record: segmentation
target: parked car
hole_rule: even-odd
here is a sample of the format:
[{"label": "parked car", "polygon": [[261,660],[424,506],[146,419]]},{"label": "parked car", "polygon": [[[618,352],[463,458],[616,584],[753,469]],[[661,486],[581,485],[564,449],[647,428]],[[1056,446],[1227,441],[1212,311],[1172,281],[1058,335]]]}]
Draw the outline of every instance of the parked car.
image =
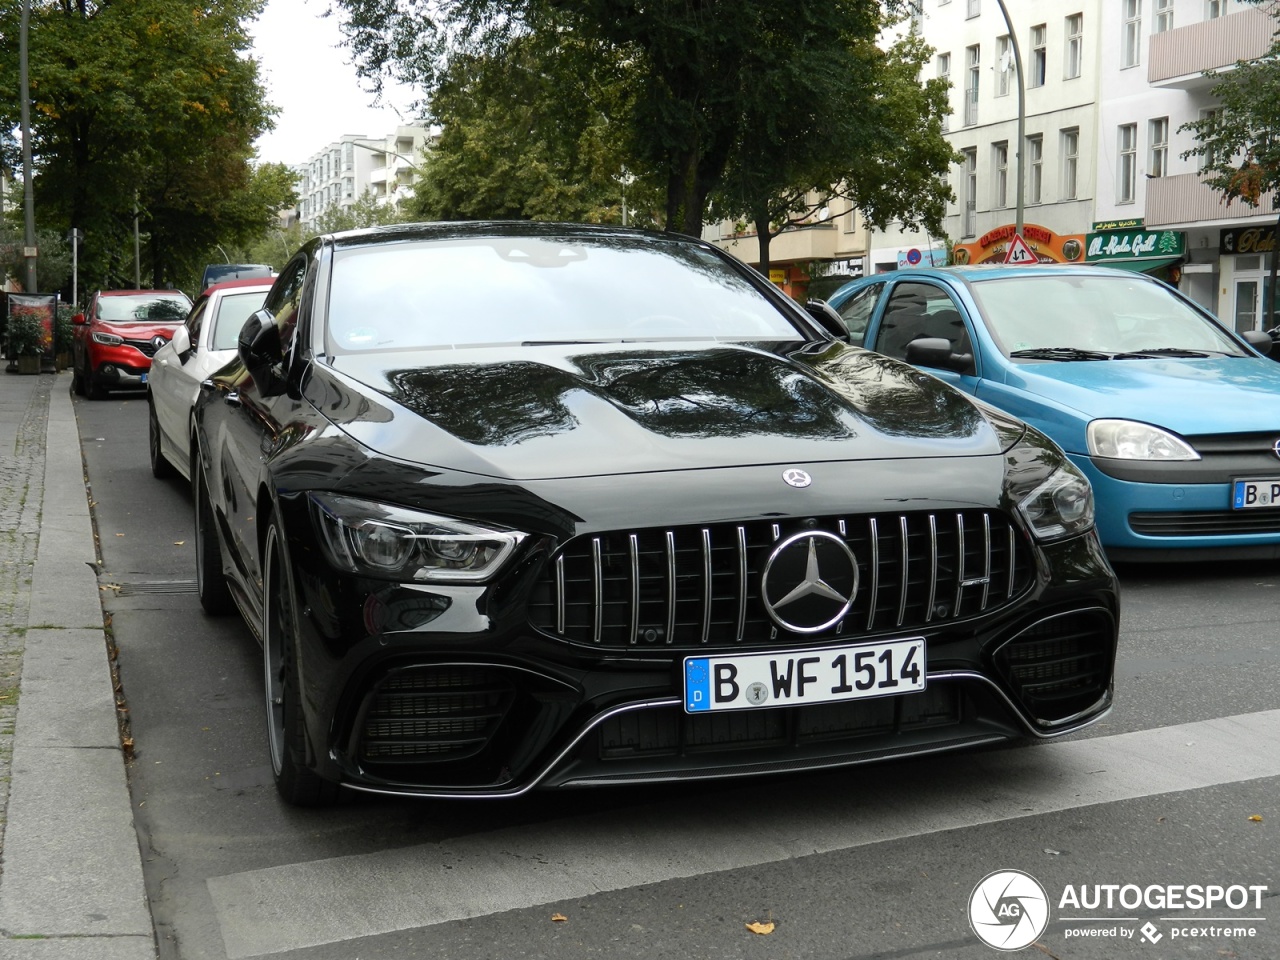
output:
[{"label": "parked car", "polygon": [[73,387],[75,392],[94,400],[104,399],[110,389],[145,389],[152,358],[160,347],[167,343],[176,327],[182,323],[191,308],[191,300],[178,290],[114,290],[95,292],[86,311],[73,316]]},{"label": "parked car", "polygon": [[270,278],[275,276],[272,266],[265,264],[238,264],[224,263],[207,265],[202,273],[201,288],[202,292],[213,285],[235,279]]},{"label": "parked car", "polygon": [[260,308],[271,285],[271,279],[252,278],[215,284],[198,297],[184,324],[176,328],[171,340],[155,353],[147,383],[148,399],[150,463],[154,477],[163,478],[176,472],[189,479],[194,403],[199,393],[200,383],[235,357],[238,333],[248,317]]},{"label": "parked car", "polygon": [[207,380],[196,407],[196,461],[192,464],[199,600],[210,613],[237,607],[263,647],[268,744],[277,788],[289,802],[320,805],[345,788],[410,796],[513,796],[537,787],[642,783],[789,772],[1072,732],[1110,710],[1118,612],[1117,582],[1094,532],[1089,484],[1041,433],[898,362],[839,342],[820,309],[810,314],[732,257],[695,238],[572,224],[405,224],[317,237],[291,259],[240,337],[237,359]]},{"label": "parked car", "polygon": [[849,322],[852,341],[924,368],[940,379],[1035,426],[1056,441],[1093,485],[1101,539],[1113,560],[1171,560],[1280,557],[1280,367],[1264,358],[1271,339],[1259,331],[1238,336],[1175,289],[1145,276],[1105,267],[983,267],[910,269],[852,281],[834,294],[829,303]]}]

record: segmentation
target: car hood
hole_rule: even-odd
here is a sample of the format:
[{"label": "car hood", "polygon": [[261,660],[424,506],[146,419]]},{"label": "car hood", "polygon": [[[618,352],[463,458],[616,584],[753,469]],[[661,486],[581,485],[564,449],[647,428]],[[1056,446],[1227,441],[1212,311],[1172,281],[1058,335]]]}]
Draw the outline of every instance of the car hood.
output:
[{"label": "car hood", "polygon": [[511,479],[528,480],[750,465],[991,455],[1001,451],[996,433],[973,403],[928,375],[877,354],[836,343],[776,344],[634,344],[538,346],[514,353],[497,348],[340,356],[308,378],[306,396],[324,415],[369,448],[396,458]]},{"label": "car hood", "polygon": [[1225,358],[1120,360],[1019,365],[1009,377],[1008,384],[1077,411],[1089,418],[1125,418],[1159,425],[1187,436],[1216,433],[1275,430],[1280,423],[1280,364],[1265,358]]},{"label": "car hood", "polygon": [[183,320],[163,321],[145,321],[117,322],[98,320],[93,323],[93,331],[116,334],[127,340],[150,340],[156,336],[161,336],[167,340],[171,338],[175,329],[182,324]]}]

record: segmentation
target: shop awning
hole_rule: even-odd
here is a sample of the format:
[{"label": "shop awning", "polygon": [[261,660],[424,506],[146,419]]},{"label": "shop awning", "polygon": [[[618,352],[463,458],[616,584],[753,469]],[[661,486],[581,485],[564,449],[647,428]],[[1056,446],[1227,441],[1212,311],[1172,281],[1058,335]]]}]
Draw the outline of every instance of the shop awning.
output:
[{"label": "shop awning", "polygon": [[1089,266],[1102,266],[1136,272],[1152,272],[1173,265],[1182,261],[1185,257],[1179,256],[1155,258],[1108,259],[1090,262]]}]

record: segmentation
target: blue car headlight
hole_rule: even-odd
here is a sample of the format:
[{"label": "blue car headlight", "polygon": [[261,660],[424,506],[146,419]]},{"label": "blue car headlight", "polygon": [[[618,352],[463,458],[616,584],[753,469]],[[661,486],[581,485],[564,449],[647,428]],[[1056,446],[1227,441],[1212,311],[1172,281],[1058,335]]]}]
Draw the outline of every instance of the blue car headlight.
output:
[{"label": "blue car headlight", "polygon": [[354,574],[404,582],[482,582],[493,576],[511,555],[526,534],[441,516],[402,507],[338,495],[314,493],[308,495],[312,513],[327,559],[335,568]]},{"label": "blue car headlight", "polygon": [[1086,437],[1088,450],[1091,456],[1113,459],[1157,461],[1192,461],[1201,459],[1199,455],[1187,442],[1170,432],[1147,423],[1117,419],[1099,419],[1088,423]]}]

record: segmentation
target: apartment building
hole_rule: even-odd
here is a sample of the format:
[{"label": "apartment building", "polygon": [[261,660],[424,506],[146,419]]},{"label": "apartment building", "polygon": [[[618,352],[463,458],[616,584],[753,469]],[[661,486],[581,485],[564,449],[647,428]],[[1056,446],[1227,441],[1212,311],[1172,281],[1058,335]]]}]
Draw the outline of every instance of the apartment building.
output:
[{"label": "apartment building", "polygon": [[404,124],[379,139],[357,134],[345,135],[311,156],[307,162],[293,168],[300,174],[298,219],[306,229],[314,229],[319,218],[333,209],[348,209],[369,192],[379,204],[393,204],[411,192],[423,151],[428,147],[430,132],[424,124]]}]

